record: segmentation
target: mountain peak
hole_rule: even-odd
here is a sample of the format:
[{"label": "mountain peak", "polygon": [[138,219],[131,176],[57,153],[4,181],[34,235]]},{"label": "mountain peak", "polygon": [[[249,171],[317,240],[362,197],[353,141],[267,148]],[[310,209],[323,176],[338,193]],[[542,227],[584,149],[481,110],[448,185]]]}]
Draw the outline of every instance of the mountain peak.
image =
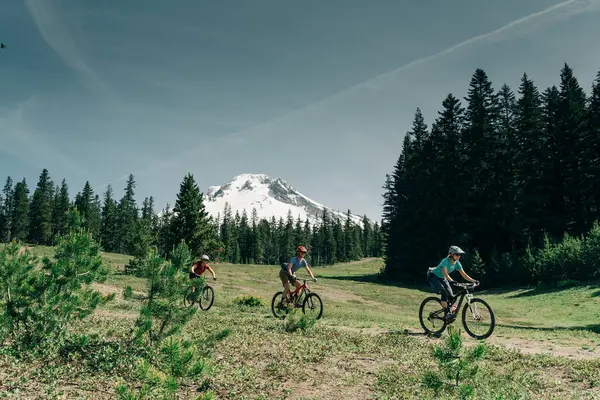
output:
[{"label": "mountain peak", "polygon": [[[309,198],[293,188],[290,184],[278,177],[274,179],[264,174],[243,173],[234,177],[228,182],[220,186],[212,186],[208,188],[205,198],[205,207],[207,212],[216,217],[218,213],[222,214],[226,203],[230,204],[233,214],[237,211],[241,213],[244,209],[250,214],[255,208],[259,218],[286,218],[290,210],[294,219],[299,217],[303,220],[309,219],[313,224],[321,218],[324,208],[338,216],[345,218],[345,214],[331,209]],[[354,222],[361,224],[362,218],[357,215],[351,215]]]}]

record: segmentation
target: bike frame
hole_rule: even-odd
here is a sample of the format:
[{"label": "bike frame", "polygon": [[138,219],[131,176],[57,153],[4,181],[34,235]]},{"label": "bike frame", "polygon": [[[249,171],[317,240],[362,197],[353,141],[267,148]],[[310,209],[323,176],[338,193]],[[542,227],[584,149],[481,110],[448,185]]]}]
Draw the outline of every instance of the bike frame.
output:
[{"label": "bike frame", "polygon": [[302,290],[302,294],[296,299],[295,303],[297,303],[302,297],[303,296],[309,293],[310,293],[310,291],[306,283],[307,281],[306,279],[302,279],[303,283],[301,287],[289,292],[289,296],[293,299],[294,296],[297,295],[300,290]]},{"label": "bike frame", "polygon": [[467,300],[466,305],[469,306],[474,296],[469,290],[475,287],[473,287],[462,284],[455,285],[462,289],[455,297],[454,302],[448,302],[448,307],[451,309],[454,304],[456,303],[456,299],[460,298],[456,309],[454,313],[457,316],[462,306],[465,296]]}]

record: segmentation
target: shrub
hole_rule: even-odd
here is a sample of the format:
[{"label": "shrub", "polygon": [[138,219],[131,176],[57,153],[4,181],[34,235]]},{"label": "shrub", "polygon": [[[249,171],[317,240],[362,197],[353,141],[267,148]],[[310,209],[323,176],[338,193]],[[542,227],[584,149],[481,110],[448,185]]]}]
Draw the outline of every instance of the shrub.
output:
[{"label": "shrub", "polygon": [[[90,287],[93,282],[104,282],[108,273],[102,262],[99,246],[88,232],[73,223],[70,231],[58,238],[53,259],[44,256],[40,269],[38,258],[32,255],[27,249],[23,250],[18,244],[12,243],[0,251],[0,305],[2,312],[0,323],[0,342],[8,339],[13,346],[24,349],[34,349],[41,352],[60,346],[64,341],[69,325],[92,314],[99,305],[112,299],[114,295],[104,297]],[[76,222],[79,214],[75,210],[69,217]]]},{"label": "shrub", "polygon": [[196,311],[196,307],[185,308],[183,301],[185,292],[191,286],[196,287],[196,292],[200,293],[204,283],[202,278],[191,280],[174,264],[166,261],[158,255],[158,251],[154,247],[142,262],[143,273],[147,278],[147,295],[140,311],[140,315],[136,323],[137,329],[136,333],[137,337],[147,336],[151,344],[158,344],[164,339],[180,331],[185,324],[189,321]]},{"label": "shrub", "polygon": [[240,295],[233,299],[233,303],[241,306],[252,307],[261,307],[265,306],[265,303],[263,299],[259,297],[257,297],[250,295]]},{"label": "shrub", "polygon": [[434,391],[437,397],[441,391],[446,390],[458,391],[460,398],[464,399],[472,397],[474,393],[474,389],[472,384],[460,382],[475,377],[478,371],[478,366],[475,361],[482,359],[486,351],[485,345],[480,344],[467,351],[463,351],[463,344],[460,330],[456,330],[453,326],[448,326],[448,335],[444,344],[440,346],[435,346],[433,350],[433,356],[438,363],[439,368],[439,372],[431,371],[425,372],[422,377],[422,384],[426,387]]}]

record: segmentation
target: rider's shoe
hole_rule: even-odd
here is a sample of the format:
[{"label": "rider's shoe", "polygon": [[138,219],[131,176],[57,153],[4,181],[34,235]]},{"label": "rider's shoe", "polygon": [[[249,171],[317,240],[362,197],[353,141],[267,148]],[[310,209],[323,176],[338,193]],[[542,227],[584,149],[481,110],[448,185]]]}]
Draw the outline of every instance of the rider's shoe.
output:
[{"label": "rider's shoe", "polygon": [[448,313],[444,315],[444,320],[447,322],[452,322],[456,319],[456,315],[450,312],[448,312]]}]

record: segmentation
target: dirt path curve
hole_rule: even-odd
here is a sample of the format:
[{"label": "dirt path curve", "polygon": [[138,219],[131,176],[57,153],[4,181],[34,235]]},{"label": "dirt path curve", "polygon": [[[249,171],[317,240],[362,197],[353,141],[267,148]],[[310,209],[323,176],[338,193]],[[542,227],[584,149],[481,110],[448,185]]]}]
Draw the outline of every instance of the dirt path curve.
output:
[{"label": "dirt path curve", "polygon": [[[600,358],[600,348],[586,350],[582,348],[573,346],[561,345],[534,340],[515,338],[498,337],[493,335],[483,342],[505,348],[511,350],[515,350],[524,354],[542,354],[579,360]],[[441,343],[441,339],[428,337],[421,330],[409,330],[407,329],[395,331],[376,328],[355,328],[331,325],[331,327],[343,330],[373,335],[388,334],[405,334],[432,343]],[[467,346],[473,346],[478,342],[463,332],[464,344]]]}]

